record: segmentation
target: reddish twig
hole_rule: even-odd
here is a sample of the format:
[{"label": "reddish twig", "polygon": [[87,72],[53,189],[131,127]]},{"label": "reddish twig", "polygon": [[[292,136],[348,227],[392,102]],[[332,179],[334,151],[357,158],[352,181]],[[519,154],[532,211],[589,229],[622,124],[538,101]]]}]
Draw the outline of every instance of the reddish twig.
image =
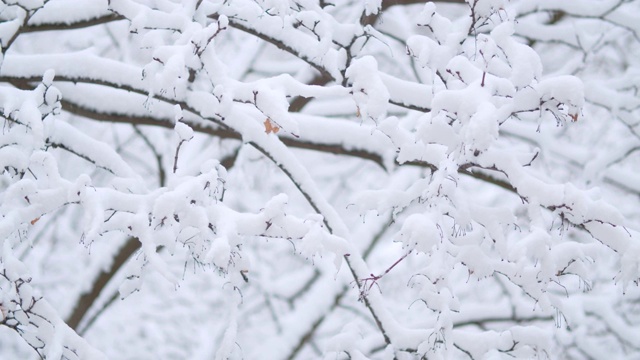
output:
[{"label": "reddish twig", "polygon": [[[379,275],[370,274],[370,277],[359,280],[363,283],[362,291],[360,295],[361,299],[364,298],[374,285],[377,285],[377,281],[383,277],[387,274],[410,254],[411,254],[412,250],[411,250],[405,254],[396,261],[381,274]],[[370,282],[368,286],[367,287],[367,282]]]}]

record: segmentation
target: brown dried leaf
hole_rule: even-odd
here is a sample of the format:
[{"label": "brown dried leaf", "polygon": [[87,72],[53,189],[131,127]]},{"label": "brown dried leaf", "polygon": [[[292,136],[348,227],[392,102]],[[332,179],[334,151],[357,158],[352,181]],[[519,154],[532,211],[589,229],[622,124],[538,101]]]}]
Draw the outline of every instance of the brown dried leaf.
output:
[{"label": "brown dried leaf", "polygon": [[279,132],[280,128],[268,118],[267,118],[264,123],[265,128],[265,132],[268,134],[272,133],[276,134]]},{"label": "brown dried leaf", "polygon": [[572,119],[573,122],[577,122],[578,120],[578,118],[579,114],[577,113],[575,114],[569,114],[569,115]]}]

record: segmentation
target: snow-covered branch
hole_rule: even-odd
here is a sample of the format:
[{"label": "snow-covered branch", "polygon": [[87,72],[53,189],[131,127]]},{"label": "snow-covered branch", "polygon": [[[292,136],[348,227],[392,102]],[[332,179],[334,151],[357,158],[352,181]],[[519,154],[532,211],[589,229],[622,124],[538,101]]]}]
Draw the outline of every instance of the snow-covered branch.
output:
[{"label": "snow-covered branch", "polygon": [[73,0],[11,0],[1,5],[0,139],[0,357],[24,358],[35,352],[43,358],[347,358],[521,358],[565,356],[574,359],[636,356],[640,347],[633,335],[639,326],[633,309],[640,280],[640,215],[632,199],[640,193],[637,169],[640,146],[638,79],[638,1],[527,1],[484,0],[418,1],[199,0],[187,1],[97,0],[80,6]]}]

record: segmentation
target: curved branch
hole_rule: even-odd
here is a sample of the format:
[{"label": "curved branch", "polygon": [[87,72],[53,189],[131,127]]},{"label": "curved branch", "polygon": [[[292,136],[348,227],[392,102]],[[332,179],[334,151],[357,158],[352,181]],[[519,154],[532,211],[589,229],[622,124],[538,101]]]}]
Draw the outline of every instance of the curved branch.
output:
[{"label": "curved branch", "polygon": [[116,14],[108,14],[99,17],[88,19],[84,19],[71,22],[52,22],[28,23],[23,29],[22,33],[28,33],[46,31],[58,31],[78,29],[124,20],[124,17]]},{"label": "curved branch", "polygon": [[80,329],[79,325],[91,307],[96,301],[110,280],[114,277],[116,273],[125,263],[140,247],[140,243],[138,239],[131,237],[124,244],[113,258],[111,266],[106,270],[102,270],[93,282],[92,288],[88,291],[83,293],[77,301],[73,310],[66,320],[67,325],[80,334],[84,333],[86,326]]},{"label": "curved branch", "polygon": [[[291,54],[307,63],[315,69],[324,77],[336,80],[326,68],[321,63],[314,61],[311,57],[304,55],[297,51],[292,47],[288,45],[282,40],[267,35],[248,25],[250,24],[244,25],[238,19],[230,18],[228,24],[232,27],[254,36],[264,41],[272,44],[278,48]],[[217,20],[218,14],[210,16],[211,18]]]},{"label": "curved branch", "polygon": [[[175,124],[171,119],[148,116],[133,116],[129,114],[121,114],[114,111],[110,113],[99,112],[68,100],[62,100],[63,110],[84,117],[100,121],[158,126],[169,128],[173,128]],[[335,143],[329,144],[308,141],[293,137],[282,135],[279,139],[286,145],[292,147],[360,158],[372,161],[381,167],[386,169],[382,154],[360,149],[352,145]],[[183,120],[195,131],[222,138],[242,140],[241,135],[229,127],[222,119],[210,118],[200,118],[211,121],[218,126],[193,121]],[[113,80],[97,79],[61,74],[55,81],[101,85],[116,89],[132,92],[144,96],[148,96],[148,92],[132,84],[122,84]],[[507,182],[499,180],[484,173],[468,171],[468,166],[464,165],[459,168],[460,173],[482,181],[490,183],[515,193],[513,186]],[[0,76],[0,81],[8,82],[22,89],[33,88],[30,84],[39,82],[41,78],[34,76],[13,76],[4,74]],[[191,113],[200,119],[199,113],[185,102],[156,94],[152,98],[173,105],[179,104],[182,109]],[[428,168],[433,171],[437,170],[436,165],[423,161],[412,161],[404,164]]]},{"label": "curved branch", "polygon": [[[342,84],[344,79],[335,77],[321,62],[316,61],[311,57],[301,53],[288,44],[283,40],[263,33],[254,27],[242,23],[236,19],[230,18],[229,21],[230,26],[272,44],[278,48],[289,53],[294,56],[302,60],[319,72],[320,76],[313,80],[323,84],[333,81]],[[418,104],[413,104],[396,97],[391,88],[389,103],[409,110],[413,110],[423,112],[429,112],[431,108]],[[307,103],[302,100],[296,100],[296,107],[296,111]],[[394,79],[391,75],[385,74],[385,78]],[[218,15],[211,15],[211,18],[217,19]]]}]

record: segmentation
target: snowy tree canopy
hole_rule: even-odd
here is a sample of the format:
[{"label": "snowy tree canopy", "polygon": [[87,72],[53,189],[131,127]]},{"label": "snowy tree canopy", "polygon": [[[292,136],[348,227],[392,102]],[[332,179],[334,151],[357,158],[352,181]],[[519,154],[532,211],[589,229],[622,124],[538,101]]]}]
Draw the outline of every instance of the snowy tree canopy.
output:
[{"label": "snowy tree canopy", "polygon": [[592,359],[640,357],[640,94],[640,0],[451,0],[430,2],[403,0],[4,0],[0,6],[0,165],[0,359],[96,359]]}]

